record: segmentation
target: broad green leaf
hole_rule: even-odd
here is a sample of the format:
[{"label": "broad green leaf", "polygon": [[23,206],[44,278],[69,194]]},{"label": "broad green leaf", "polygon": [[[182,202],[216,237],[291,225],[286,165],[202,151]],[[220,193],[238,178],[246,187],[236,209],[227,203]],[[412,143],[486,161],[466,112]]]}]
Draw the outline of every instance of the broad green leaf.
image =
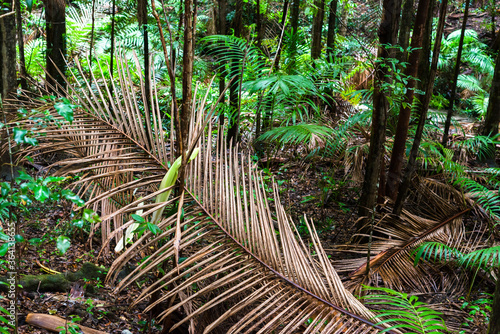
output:
[{"label": "broad green leaf", "polygon": [[57,249],[63,254],[68,250],[71,244],[69,238],[65,236],[60,236],[57,238],[56,245]]},{"label": "broad green leaf", "polygon": [[160,228],[156,225],[148,222],[147,225],[148,229],[155,235],[156,235],[162,232]]},{"label": "broad green leaf", "polygon": [[145,221],[145,219],[139,215],[137,214],[131,214],[131,217],[136,221],[139,223],[144,223]]},{"label": "broad green leaf", "polygon": [[60,182],[66,179],[65,177],[58,177],[50,176],[46,178],[42,181],[43,185],[46,185],[53,182]]},{"label": "broad green leaf", "polygon": [[16,181],[18,180],[22,180],[33,181],[33,177],[28,174],[25,172],[21,170],[19,171],[19,175],[16,179]]},{"label": "broad green leaf", "polygon": [[68,122],[72,123],[74,118],[74,111],[75,106],[71,104],[69,100],[63,98],[63,102],[59,102],[54,105],[54,107],[59,114],[65,118]]},{"label": "broad green leaf", "polygon": [[84,220],[82,219],[78,219],[80,220],[73,220],[71,224],[76,227],[81,229],[82,227],[83,229],[84,224]]},{"label": "broad green leaf", "polygon": [[85,202],[79,196],[75,194],[70,190],[68,189],[64,189],[61,193],[64,198],[70,201],[79,206],[83,206]]},{"label": "broad green leaf", "polygon": [[83,215],[82,218],[87,221],[91,223],[96,223],[101,221],[100,217],[92,210],[90,209],[84,209]]},{"label": "broad green leaf", "polygon": [[27,144],[32,145],[34,146],[38,144],[36,138],[32,138],[27,136],[28,130],[18,129],[20,128],[14,128],[13,133],[14,131],[14,140],[19,144]]},{"label": "broad green leaf", "polygon": [[37,185],[34,189],[34,193],[35,199],[43,203],[50,195],[50,191],[49,188],[43,185]]},{"label": "broad green leaf", "polygon": [[1,247],[0,245],[0,257],[4,256],[7,252],[10,246],[10,243],[6,242],[8,243],[3,243]]}]

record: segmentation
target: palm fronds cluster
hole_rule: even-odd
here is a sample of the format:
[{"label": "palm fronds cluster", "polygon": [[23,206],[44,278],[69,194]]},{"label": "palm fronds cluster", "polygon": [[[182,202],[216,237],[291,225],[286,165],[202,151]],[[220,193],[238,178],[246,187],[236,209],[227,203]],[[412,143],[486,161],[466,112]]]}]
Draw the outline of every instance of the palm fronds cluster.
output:
[{"label": "palm fronds cluster", "polygon": [[[124,230],[137,221],[128,217],[133,213],[148,221],[159,209],[166,208],[165,213],[156,223],[158,229],[146,231],[113,262],[108,278],[108,282],[114,282],[119,271],[125,264],[144,254],[149,255],[131,274],[118,283],[116,291],[121,291],[140,277],[146,278],[152,273],[164,272],[145,289],[137,301],[153,298],[149,308],[159,305],[169,305],[161,311],[160,317],[165,318],[182,307],[187,317],[173,327],[188,323],[192,331],[233,333],[266,332],[376,333],[384,329],[373,324],[373,314],[345,288],[322,247],[313,225],[308,223],[312,244],[308,245],[301,239],[280,203],[276,186],[268,193],[261,177],[246,155],[214,135],[212,114],[214,107],[208,109],[203,100],[192,103],[196,110],[191,121],[188,153],[199,147],[199,155],[188,164],[185,183],[180,183],[174,196],[163,202],[154,201],[159,194],[173,188],[157,188],[174,157],[173,130],[165,131],[162,114],[171,108],[159,104],[156,89],[152,82],[151,105],[147,106],[146,91],[134,86],[128,63],[122,58],[118,61],[118,75],[113,82],[107,81],[104,75],[87,79],[79,66],[80,73],[74,73],[65,95],[74,106],[73,120],[69,123],[53,103],[44,102],[25,104],[26,109],[32,110],[31,118],[21,118],[11,125],[34,132],[39,130],[38,146],[26,149],[18,159],[28,156],[55,155],[59,158],[50,168],[60,175],[76,175],[79,179],[72,185],[87,205],[102,215],[102,221],[92,228],[102,235],[103,245],[110,245],[120,239]],[[39,129],[36,115],[45,118],[44,125]],[[269,200],[274,200],[275,211],[270,209]]]}]

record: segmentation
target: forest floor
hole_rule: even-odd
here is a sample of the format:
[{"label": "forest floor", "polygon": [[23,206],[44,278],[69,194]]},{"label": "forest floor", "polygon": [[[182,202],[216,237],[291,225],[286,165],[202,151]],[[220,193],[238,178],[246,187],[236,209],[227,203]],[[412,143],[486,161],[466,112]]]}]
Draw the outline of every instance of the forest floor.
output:
[{"label": "forest floor", "polygon": [[[281,155],[285,162],[269,166],[268,172],[263,174],[278,181],[282,203],[297,225],[299,232],[305,231],[301,218],[305,215],[316,224],[319,234],[326,248],[348,242],[354,231],[354,226],[357,219],[357,208],[360,189],[360,184],[346,179],[342,165],[332,169],[332,161],[319,159],[311,161],[304,161],[291,156]],[[126,329],[134,333],[147,332],[148,315],[142,312],[147,305],[142,303],[133,308],[129,307],[141,292],[140,283],[116,295],[112,294],[112,288],[100,280],[95,279],[76,283],[85,287],[82,298],[78,300],[70,299],[67,292],[20,291],[19,300],[19,333],[49,333],[49,331],[26,324],[24,320],[28,313],[52,314],[68,319],[75,315],[81,318],[80,324],[110,333],[120,333]],[[39,244],[26,244],[21,248],[20,275],[39,275],[45,273],[37,263],[59,272],[77,271],[86,261],[109,268],[112,258],[105,259],[98,256],[100,242],[96,239],[91,249],[86,236],[75,233],[71,236],[71,248],[62,256],[56,248],[56,238],[68,229],[71,204],[61,206],[33,208],[19,223],[25,240],[40,238]],[[491,18],[486,14],[476,14],[472,11],[469,27],[481,31],[480,37],[491,38],[490,33],[484,29],[484,24]],[[452,12],[447,21],[448,33],[459,28],[462,15]],[[475,317],[479,323],[470,324],[476,328],[476,333],[484,332],[485,326],[480,317]],[[456,298],[448,302],[451,307],[457,307],[460,302]],[[6,270],[1,270],[0,275],[6,275]],[[0,305],[7,307],[4,302],[0,300]]]}]

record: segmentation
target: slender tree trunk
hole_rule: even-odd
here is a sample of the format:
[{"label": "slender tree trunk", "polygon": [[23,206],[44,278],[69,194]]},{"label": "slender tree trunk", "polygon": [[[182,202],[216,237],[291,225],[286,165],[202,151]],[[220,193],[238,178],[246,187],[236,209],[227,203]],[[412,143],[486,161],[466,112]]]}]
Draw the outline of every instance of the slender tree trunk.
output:
[{"label": "slender tree trunk", "polygon": [[110,64],[109,73],[111,78],[113,78],[114,57],[115,45],[115,26],[116,6],[116,0],[112,0],[112,7],[111,28],[111,33],[110,40],[111,38],[110,57]]},{"label": "slender tree trunk", "polygon": [[145,85],[146,105],[147,111],[151,110],[150,91],[150,75],[149,52],[149,42],[147,26],[148,22],[148,4],[147,0],[138,0],[137,4],[138,22],[139,26],[142,30],[143,36],[143,45],[144,61]]},{"label": "slender tree trunk", "polygon": [[313,20],[312,33],[311,56],[312,59],[317,59],[321,56],[322,42],[321,44],[322,38],[322,31],[324,19],[324,12],[325,0],[315,0],[314,3],[315,10],[315,14]]},{"label": "slender tree trunk", "polygon": [[260,0],[256,0],[256,30],[257,34],[256,45],[260,50],[262,47],[263,32],[262,25],[261,6],[261,2]]},{"label": "slender tree trunk", "polygon": [[434,84],[442,38],[445,24],[448,0],[441,0],[440,14],[435,43],[433,48],[433,52],[429,77],[425,94],[422,101],[418,106],[417,114],[419,114],[419,119],[412,147],[403,179],[398,191],[398,195],[394,206],[393,213],[397,215],[400,215],[404,201],[412,179],[416,164],[416,160],[422,137],[424,128],[427,118],[429,103],[433,93]]},{"label": "slender tree trunk", "polygon": [[65,0],[47,0],[45,12],[46,22],[47,47],[46,56],[46,68],[47,72],[46,79],[47,83],[58,91],[60,87],[65,88],[65,79],[64,74],[66,70],[66,64],[65,60],[66,54],[66,34],[65,11]]},{"label": "slender tree trunk", "polygon": [[[241,80],[240,73],[240,69],[237,65],[243,61],[240,59],[236,59],[238,60],[231,61],[230,68],[230,77],[234,78],[232,83],[231,83],[229,95],[230,103],[230,110],[231,114],[230,119],[230,124],[228,130],[228,141],[232,141],[234,143],[238,140],[239,132],[239,97],[238,93],[239,81]],[[236,9],[235,16],[233,20],[233,24],[234,34],[235,37],[241,37],[242,24],[243,0],[238,0],[236,3]]]},{"label": "slender tree trunk", "polygon": [[92,4],[91,21],[92,19],[91,28],[90,38],[89,53],[89,69],[91,69],[92,60],[92,56],[94,44],[95,26],[95,10],[96,0],[92,0]]},{"label": "slender tree trunk", "polygon": [[[0,17],[0,92],[2,100],[6,98],[8,94],[15,90],[16,84],[16,70],[15,66],[16,62],[16,47],[15,49],[16,41],[15,16],[13,2],[8,0],[0,4],[0,15],[4,15],[1,19]],[[5,15],[11,13],[13,14]]]},{"label": "slender tree trunk", "polygon": [[[227,0],[220,0],[215,2],[218,3],[218,18],[217,33],[220,35],[226,35],[226,22]],[[221,95],[225,94],[225,85],[226,87],[225,79],[226,73],[223,69],[220,74],[219,81],[219,94]],[[225,122],[225,117],[224,110],[222,107],[219,116],[219,123],[222,127]],[[223,106],[225,103],[225,95],[220,102],[220,106]]]},{"label": "slender tree trunk", "polygon": [[179,154],[183,155],[183,165],[187,162],[184,156],[188,147],[188,138],[189,124],[192,112],[192,87],[193,71],[194,49],[194,39],[195,23],[196,17],[194,0],[184,0],[184,21],[185,25],[184,30],[183,65],[182,89],[183,93],[180,120],[180,140]]},{"label": "slender tree trunk", "polygon": [[21,86],[24,90],[28,89],[26,77],[27,77],[27,73],[25,63],[24,41],[22,27],[22,18],[21,11],[20,0],[15,0],[16,19],[17,31],[17,41],[19,52],[19,66],[20,82]]},{"label": "slender tree trunk", "polygon": [[433,16],[436,3],[436,0],[431,0],[430,2],[428,14],[427,13],[428,18],[426,21],[425,29],[423,39],[422,49],[420,53],[420,57],[417,78],[419,79],[416,83],[417,90],[424,92],[419,94],[418,98],[421,99],[425,93],[426,89],[428,85],[430,74],[432,39],[432,34]]},{"label": "slender tree trunk", "polygon": [[330,4],[329,10],[328,23],[327,42],[326,46],[327,52],[327,61],[333,62],[334,58],[335,36],[337,13],[338,0],[332,0]]},{"label": "slender tree trunk", "polygon": [[[383,158],[386,130],[388,103],[386,95],[387,90],[384,86],[390,84],[390,74],[388,70],[388,66],[382,66],[389,61],[390,54],[387,45],[395,45],[401,7],[401,0],[384,0],[383,5],[383,14],[378,33],[379,39],[378,57],[381,63],[377,64],[375,70],[372,120],[370,142],[370,146],[359,205],[359,215],[364,218],[371,216],[376,205],[378,184],[381,162]],[[357,227],[361,230],[368,220],[361,218],[358,222]]]},{"label": "slender tree trunk", "polygon": [[398,49],[396,58],[401,62],[406,62],[408,58],[408,52],[407,50],[409,45],[411,30],[413,25],[414,17],[414,0],[405,0],[403,7],[401,23],[398,40],[398,45],[404,50],[400,51]]},{"label": "slender tree trunk", "polygon": [[[285,0],[283,5],[283,9],[281,22],[281,26],[283,30],[285,29],[287,13],[288,13],[288,9],[289,1],[287,0]],[[282,49],[282,45],[283,44],[279,43],[275,58],[274,65],[274,67],[277,71],[279,68],[280,58]]]},{"label": "slender tree trunk", "polygon": [[[500,54],[497,55],[494,73],[492,82],[490,90],[490,96],[483,130],[482,131],[482,135],[487,136],[495,136],[499,133],[500,113]],[[491,151],[491,155],[485,158],[491,165],[495,166],[495,147],[493,146]]]},{"label": "slender tree trunk", "polygon": [[409,123],[413,101],[416,82],[415,78],[418,72],[419,64],[425,29],[426,21],[432,20],[432,16],[428,18],[429,7],[431,0],[420,0],[416,17],[415,25],[412,37],[411,47],[412,51],[409,57],[409,64],[406,69],[405,73],[409,78],[406,89],[406,95],[404,101],[405,105],[401,108],[399,116],[394,141],[389,168],[386,187],[386,195],[395,200],[396,198],[404,160]]},{"label": "slender tree trunk", "polygon": [[348,10],[348,1],[350,0],[342,0],[342,5],[343,3],[342,9],[340,22],[340,26],[339,30],[338,35],[343,36],[345,37],[347,33]]},{"label": "slender tree trunk", "polygon": [[458,77],[460,69],[461,58],[463,47],[464,38],[468,16],[470,0],[466,0],[466,5],[462,25],[461,31],[461,35],[459,43],[456,62],[454,71],[454,75],[452,81],[452,88],[450,93],[449,102],[449,108],[447,114],[442,141],[442,145],[446,148],[449,136],[449,129],[451,124],[451,120],[456,99],[456,90]]},{"label": "slender tree trunk", "polygon": [[297,36],[300,10],[300,4],[301,0],[293,0],[291,8],[291,18],[290,16],[291,34],[292,38],[289,46],[290,52],[290,64],[288,67],[289,74],[294,68],[295,60],[297,52],[297,44],[298,34]]}]

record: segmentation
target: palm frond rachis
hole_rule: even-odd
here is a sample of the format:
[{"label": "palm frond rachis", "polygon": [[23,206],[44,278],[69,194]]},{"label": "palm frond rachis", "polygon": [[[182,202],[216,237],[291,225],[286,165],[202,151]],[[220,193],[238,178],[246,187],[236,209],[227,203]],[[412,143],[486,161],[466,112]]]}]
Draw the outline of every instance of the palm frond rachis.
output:
[{"label": "palm frond rachis", "polygon": [[[163,203],[152,203],[156,196],[167,189],[155,191],[172,157],[165,141],[156,91],[153,84],[151,111],[138,107],[137,96],[146,101],[144,91],[136,91],[126,60],[120,58],[118,79],[108,84],[106,78],[75,79],[76,84],[68,85],[67,97],[81,108],[76,109],[74,123],[60,125],[50,123],[43,131],[39,146],[26,153],[64,152],[59,174],[83,174],[77,183],[80,194],[88,199],[87,203],[102,214],[101,232],[107,243],[120,236],[121,232],[133,223],[127,216],[141,208],[146,219],[160,208],[176,203],[181,209],[156,223],[162,232],[156,235],[148,231],[114,261],[107,281],[114,280],[121,267],[144,251],[151,256],[117,285],[116,291],[120,291],[140,277],[163,266],[167,272],[145,289],[136,302],[149,298],[157,290],[161,295],[149,308],[171,299],[171,305],[161,313],[162,318],[182,306],[188,316],[176,325],[189,321],[194,332],[217,330],[221,324],[232,327],[224,333],[247,333],[256,329],[265,334],[275,330],[288,334],[299,328],[302,332],[341,333],[376,333],[383,329],[364,319],[373,319],[373,314],[344,288],[322,247],[311,224],[312,250],[300,239],[279,201],[276,186],[269,195],[260,175],[251,165],[249,158],[235,149],[215,144],[227,142],[213,137],[210,118],[204,115],[204,101],[192,103],[198,108],[192,119],[189,143],[201,149],[198,157],[188,165],[186,183],[180,195]],[[203,320],[202,314],[218,313],[215,320],[203,326],[195,326]],[[183,259],[173,267],[164,266],[172,259]],[[132,195],[137,188],[146,196],[137,199]],[[54,119],[63,119],[50,107],[49,112]],[[270,209],[268,197],[275,201],[275,212]],[[28,128],[34,124],[26,119],[21,125]],[[85,78],[80,68],[79,76]]]},{"label": "palm frond rachis", "polygon": [[[354,290],[360,288],[361,284],[366,284],[370,281],[375,284],[380,280],[387,286],[394,289],[420,291],[425,293],[445,290],[450,291],[460,291],[466,287],[466,280],[452,270],[447,273],[441,273],[442,268],[428,262],[422,262],[415,266],[412,257],[413,250],[426,241],[439,241],[451,247],[462,249],[475,249],[482,238],[486,225],[475,228],[473,233],[466,233],[463,215],[469,211],[472,205],[471,201],[466,201],[461,193],[450,186],[431,179],[422,179],[415,183],[411,202],[407,210],[403,210],[401,217],[396,217],[391,214],[377,214],[374,226],[374,238],[372,244],[350,245],[349,251],[360,254],[360,258],[337,261],[335,267],[338,271],[350,272],[349,279],[346,283],[346,287]],[[372,254],[369,265],[370,273],[368,278],[366,254],[370,248]]]}]

